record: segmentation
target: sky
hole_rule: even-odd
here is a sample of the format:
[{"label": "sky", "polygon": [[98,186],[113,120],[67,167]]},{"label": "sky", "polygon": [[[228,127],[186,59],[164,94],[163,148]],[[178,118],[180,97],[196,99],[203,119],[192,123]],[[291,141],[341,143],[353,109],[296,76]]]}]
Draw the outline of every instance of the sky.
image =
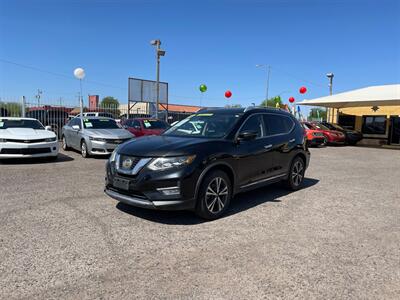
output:
[{"label": "sky", "polygon": [[[169,102],[190,105],[221,106],[228,104],[257,105],[265,98],[267,69],[256,64],[270,65],[269,96],[281,95],[285,103],[291,95],[298,101],[327,95],[329,91],[326,73],[334,72],[333,93],[374,85],[400,83],[400,0],[264,0],[203,0],[199,1],[123,0],[0,0],[0,97],[2,101],[18,100],[23,95],[32,103],[38,88],[43,91],[42,102],[78,105],[79,82],[72,76],[75,67],[83,67],[87,73],[83,83],[83,95],[97,94],[101,97],[114,96],[122,103],[127,103],[128,77],[155,80],[155,50],[150,44],[151,39],[160,39],[167,56],[161,58],[161,80],[169,83]],[[200,84],[206,84],[208,89],[202,96],[199,90]],[[228,89],[234,94],[228,101],[223,95]],[[308,88],[305,96],[298,93],[301,86]]]}]

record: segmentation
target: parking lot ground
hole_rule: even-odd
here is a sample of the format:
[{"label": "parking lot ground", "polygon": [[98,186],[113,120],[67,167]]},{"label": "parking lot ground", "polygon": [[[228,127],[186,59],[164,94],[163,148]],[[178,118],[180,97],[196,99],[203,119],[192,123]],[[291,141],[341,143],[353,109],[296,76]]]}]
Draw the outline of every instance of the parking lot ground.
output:
[{"label": "parking lot ground", "polygon": [[333,299],[398,299],[400,292],[400,151],[351,147],[330,147],[312,150],[312,158],[304,189],[289,193],[277,184],[235,197],[227,216],[217,221],[204,222],[189,212],[169,212],[149,211],[120,204],[103,194],[103,184],[105,159],[82,159],[77,152],[63,152],[57,162],[0,163],[0,299],[95,299],[151,298],[250,299],[266,298]]}]

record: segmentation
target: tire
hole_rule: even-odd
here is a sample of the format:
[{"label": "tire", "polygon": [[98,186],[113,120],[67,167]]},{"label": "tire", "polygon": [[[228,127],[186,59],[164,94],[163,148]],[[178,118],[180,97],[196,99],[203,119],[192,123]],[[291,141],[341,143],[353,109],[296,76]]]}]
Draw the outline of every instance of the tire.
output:
[{"label": "tire", "polygon": [[83,140],[81,143],[81,154],[83,158],[88,158],[90,155],[88,151],[86,142]]},{"label": "tire", "polygon": [[284,181],[285,187],[289,189],[294,191],[300,189],[302,184],[304,180],[305,170],[305,163],[303,159],[299,156],[296,156],[293,160],[290,167],[288,178]]},{"label": "tire", "polygon": [[229,178],[226,173],[220,170],[215,170],[206,175],[204,179],[201,184],[198,195],[196,209],[196,214],[202,218],[209,220],[213,220],[217,219],[223,215],[226,211],[230,203],[232,195],[232,184]]},{"label": "tire", "polygon": [[70,148],[67,144],[65,136],[63,134],[62,139],[62,148],[65,152],[66,151],[70,150]]}]

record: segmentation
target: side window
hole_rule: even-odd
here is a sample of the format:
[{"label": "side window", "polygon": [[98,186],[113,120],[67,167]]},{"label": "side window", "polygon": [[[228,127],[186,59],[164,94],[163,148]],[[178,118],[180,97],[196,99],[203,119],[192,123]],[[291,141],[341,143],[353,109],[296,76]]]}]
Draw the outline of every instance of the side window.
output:
[{"label": "side window", "polygon": [[254,115],[249,118],[241,128],[239,133],[247,131],[253,131],[257,132],[257,138],[264,136],[265,136],[262,118],[262,115],[258,114],[259,115]]},{"label": "side window", "polygon": [[294,124],[293,120],[292,120],[288,117],[275,114],[265,114],[264,117],[264,122],[266,125],[266,130],[268,134],[268,135],[285,134],[289,132],[292,128]]},{"label": "side window", "polygon": [[139,121],[138,120],[134,120],[133,123],[133,127],[134,127],[137,128],[135,127],[141,128],[141,125]]}]

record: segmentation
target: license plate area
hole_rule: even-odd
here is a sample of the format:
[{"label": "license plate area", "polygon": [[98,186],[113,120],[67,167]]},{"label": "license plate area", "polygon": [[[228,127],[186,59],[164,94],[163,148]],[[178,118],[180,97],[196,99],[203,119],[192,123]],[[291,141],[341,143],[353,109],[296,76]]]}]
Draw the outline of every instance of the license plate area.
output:
[{"label": "license plate area", "polygon": [[115,177],[113,181],[113,185],[116,189],[117,188],[125,190],[129,190],[129,180],[117,177]]}]

